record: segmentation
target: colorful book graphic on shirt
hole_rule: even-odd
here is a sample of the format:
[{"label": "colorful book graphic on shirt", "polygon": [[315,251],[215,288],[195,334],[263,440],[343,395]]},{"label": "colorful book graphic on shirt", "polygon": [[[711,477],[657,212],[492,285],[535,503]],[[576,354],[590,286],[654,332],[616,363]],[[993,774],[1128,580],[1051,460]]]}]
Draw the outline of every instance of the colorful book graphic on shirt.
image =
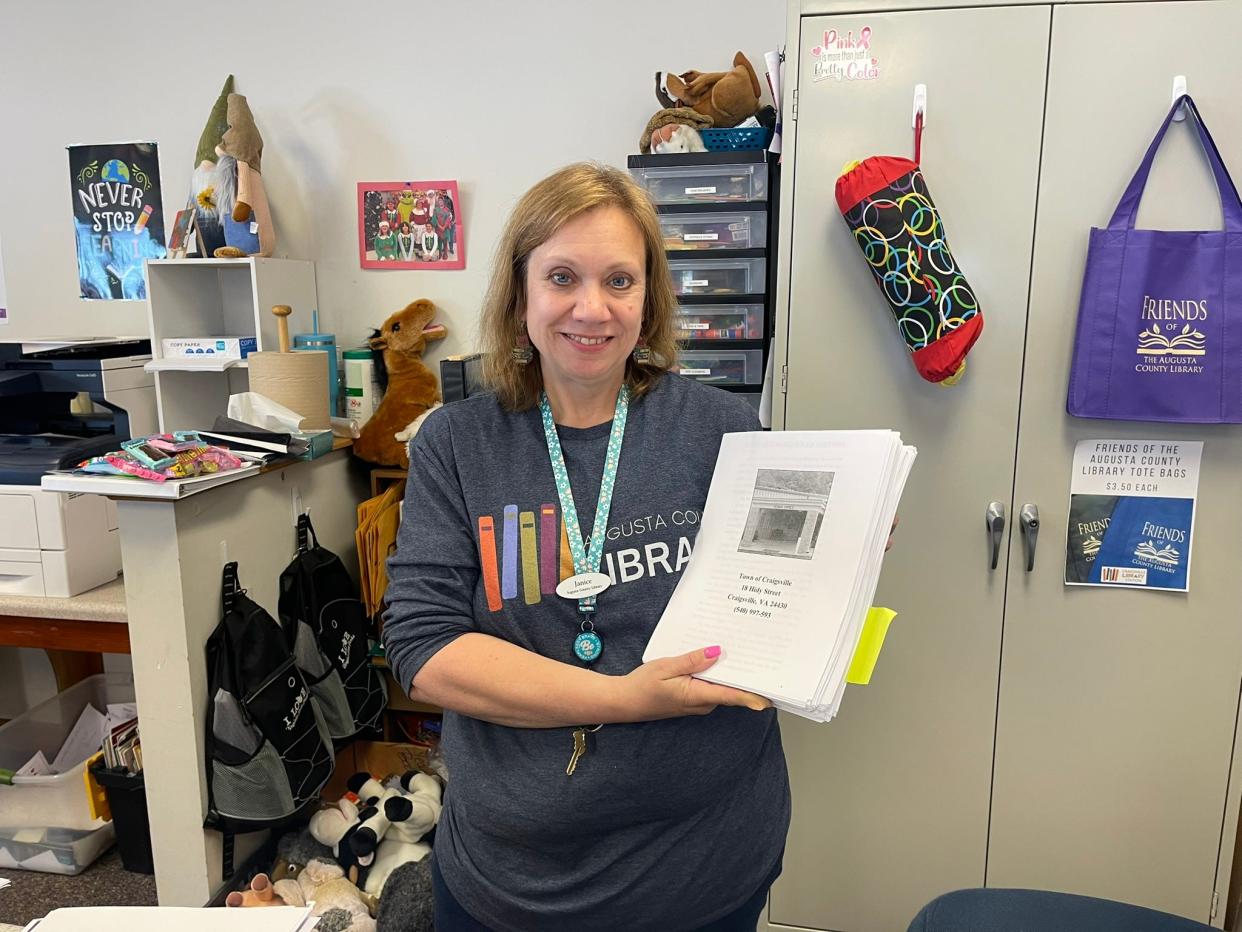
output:
[{"label": "colorful book graphic on shirt", "polygon": [[540,529],[540,585],[542,594],[553,594],[558,581],[557,574],[557,521],[555,508],[551,503],[540,505],[541,524]]},{"label": "colorful book graphic on shirt", "polygon": [[540,584],[535,525],[535,516],[533,511],[523,511],[519,516],[522,554],[522,576],[524,600],[528,605],[540,602]]},{"label": "colorful book graphic on shirt", "polygon": [[560,577],[562,581],[574,575],[574,570],[572,552],[569,543],[566,523],[562,519],[561,526],[560,553]]},{"label": "colorful book graphic on shirt", "polygon": [[503,607],[497,570],[497,557],[493,518],[489,515],[479,517],[480,556],[486,596],[489,610],[493,612],[499,611]]},{"label": "colorful book graphic on shirt", "polygon": [[504,510],[502,565],[502,595],[504,599],[515,598],[518,593],[517,586],[518,548],[518,509],[516,505],[506,505]]}]

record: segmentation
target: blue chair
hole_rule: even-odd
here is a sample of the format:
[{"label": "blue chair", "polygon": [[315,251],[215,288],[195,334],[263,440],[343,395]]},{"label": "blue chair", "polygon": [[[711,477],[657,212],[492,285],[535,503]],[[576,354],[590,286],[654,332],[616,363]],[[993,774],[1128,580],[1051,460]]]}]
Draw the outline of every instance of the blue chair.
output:
[{"label": "blue chair", "polygon": [[944,894],[926,905],[908,926],[908,932],[1216,932],[1212,927],[1189,919],[1137,906],[1091,897],[1055,892],[1014,889],[966,889]]}]

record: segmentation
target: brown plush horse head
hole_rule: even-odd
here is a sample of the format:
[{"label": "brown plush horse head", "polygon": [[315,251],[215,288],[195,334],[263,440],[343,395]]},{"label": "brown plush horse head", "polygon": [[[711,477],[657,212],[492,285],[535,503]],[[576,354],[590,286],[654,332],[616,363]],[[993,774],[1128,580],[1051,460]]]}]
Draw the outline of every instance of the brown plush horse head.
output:
[{"label": "brown plush horse head", "polygon": [[382,351],[388,383],[383,399],[372,417],[366,422],[353,446],[354,454],[377,465],[408,466],[406,446],[394,436],[441,399],[436,375],[421,361],[428,342],[443,339],[448,333],[443,325],[433,323],[436,311],[434,304],[427,299],[419,299],[389,317],[369,343],[372,349]]}]

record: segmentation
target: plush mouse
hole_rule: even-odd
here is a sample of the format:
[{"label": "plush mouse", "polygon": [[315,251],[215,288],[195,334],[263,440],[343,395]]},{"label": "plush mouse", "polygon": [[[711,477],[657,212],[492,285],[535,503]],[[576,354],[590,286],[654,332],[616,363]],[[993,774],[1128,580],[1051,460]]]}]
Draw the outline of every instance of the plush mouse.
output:
[{"label": "plush mouse", "polygon": [[654,131],[651,137],[651,150],[658,154],[694,152],[702,152],[707,151],[700,135],[696,130],[688,126],[680,124],[667,124]]},{"label": "plush mouse", "polygon": [[[718,128],[734,127],[755,114],[759,109],[761,86],[753,68],[744,54],[738,51],[733,60],[733,67],[730,71],[705,73],[692,70],[679,75],[673,74],[657,75],[657,97],[665,107],[685,106],[711,118],[713,125]],[[667,89],[667,94],[661,93],[661,82]]]},{"label": "plush mouse", "polygon": [[311,860],[317,858],[330,861],[333,857],[332,849],[316,840],[308,828],[302,827],[281,836],[277,843],[276,856],[271,875],[273,882],[288,878],[295,878],[302,868]]},{"label": "plush mouse", "polygon": [[711,118],[688,107],[672,107],[657,111],[649,120],[639,140],[640,153],[646,154],[651,151],[654,136],[657,131],[669,125],[683,125],[696,131],[711,128],[713,124]]},{"label": "plush mouse", "polygon": [[437,377],[420,359],[428,342],[444,338],[448,332],[443,325],[433,323],[436,311],[434,304],[427,299],[419,299],[389,317],[369,343],[373,350],[381,350],[388,383],[383,399],[354,442],[353,451],[359,458],[378,465],[409,467],[406,445],[397,439],[397,434],[441,399]]}]

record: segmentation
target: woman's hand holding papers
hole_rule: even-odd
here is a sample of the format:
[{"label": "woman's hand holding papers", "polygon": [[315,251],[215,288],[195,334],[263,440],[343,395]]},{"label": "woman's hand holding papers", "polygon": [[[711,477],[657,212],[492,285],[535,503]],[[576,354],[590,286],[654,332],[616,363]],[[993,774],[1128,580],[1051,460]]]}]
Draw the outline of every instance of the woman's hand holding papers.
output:
[{"label": "woman's hand holding papers", "polygon": [[771,702],[753,693],[696,679],[694,675],[703,672],[715,664],[720,655],[720,647],[714,646],[681,655],[653,660],[643,664],[625,676],[616,678],[622,706],[634,721],[645,721],[692,715],[706,715],[719,706],[741,706],[760,712],[771,707]]}]

